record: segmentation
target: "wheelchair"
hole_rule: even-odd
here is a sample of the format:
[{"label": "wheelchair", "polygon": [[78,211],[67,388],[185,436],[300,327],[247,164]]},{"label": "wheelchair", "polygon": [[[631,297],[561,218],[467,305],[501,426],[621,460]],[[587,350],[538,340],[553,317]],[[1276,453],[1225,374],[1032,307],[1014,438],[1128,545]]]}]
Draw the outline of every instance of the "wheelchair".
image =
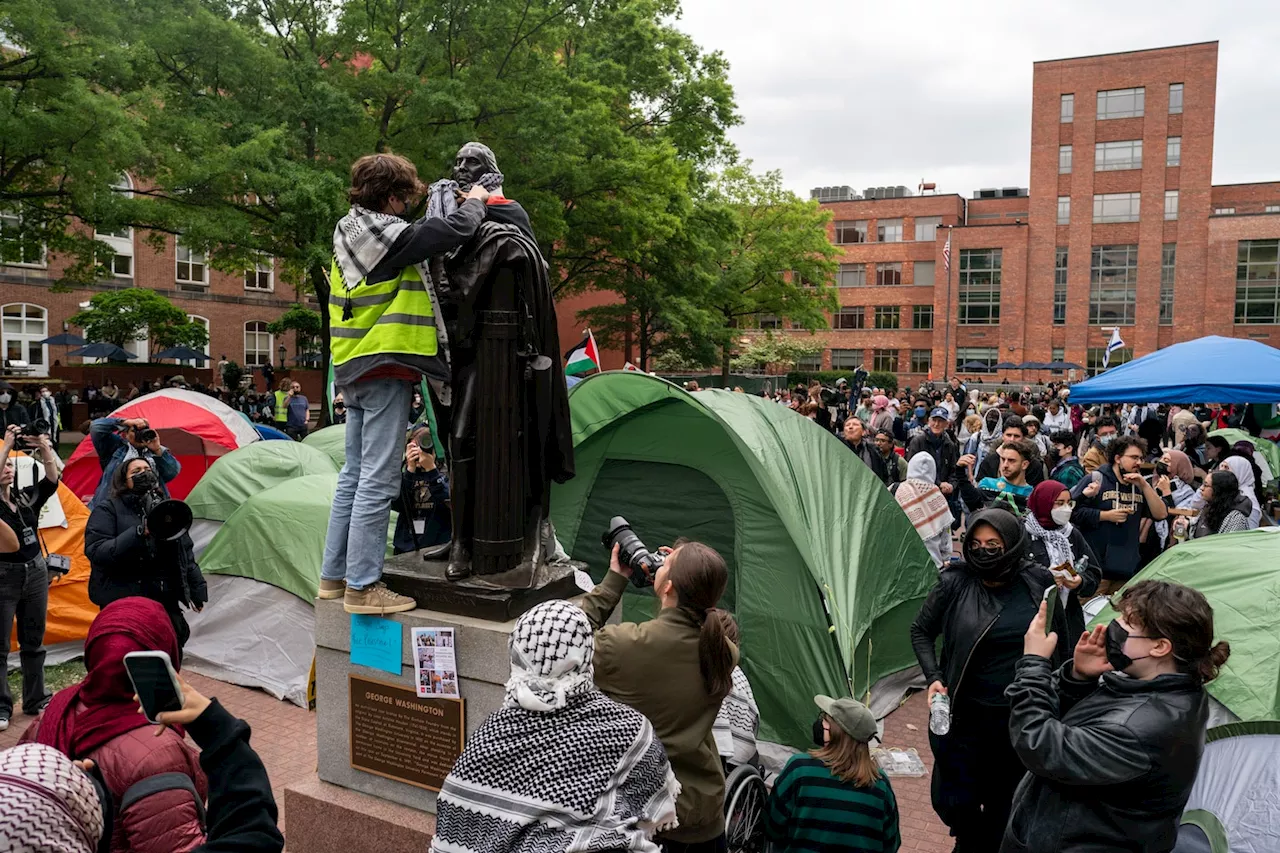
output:
[{"label": "wheelchair", "polygon": [[751,764],[743,764],[733,768],[726,778],[726,840],[729,853],[763,853],[767,847],[764,832],[765,811],[768,792],[761,770]]}]

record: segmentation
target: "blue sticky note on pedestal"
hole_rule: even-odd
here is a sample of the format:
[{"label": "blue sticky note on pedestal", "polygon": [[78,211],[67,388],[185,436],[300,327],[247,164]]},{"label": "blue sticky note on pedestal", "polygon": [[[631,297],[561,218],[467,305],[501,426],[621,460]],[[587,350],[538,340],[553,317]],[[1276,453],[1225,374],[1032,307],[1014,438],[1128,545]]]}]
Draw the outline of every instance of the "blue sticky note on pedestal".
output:
[{"label": "blue sticky note on pedestal", "polygon": [[380,669],[396,675],[401,674],[402,648],[402,626],[393,620],[371,615],[351,614],[350,633],[350,660],[354,664]]}]

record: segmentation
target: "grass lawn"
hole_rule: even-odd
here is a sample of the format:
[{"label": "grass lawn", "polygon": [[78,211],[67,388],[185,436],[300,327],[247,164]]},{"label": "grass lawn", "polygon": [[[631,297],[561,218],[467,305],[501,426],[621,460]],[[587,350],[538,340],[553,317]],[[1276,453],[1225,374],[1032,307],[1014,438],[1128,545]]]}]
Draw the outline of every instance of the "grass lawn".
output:
[{"label": "grass lawn", "polygon": [[[86,671],[82,660],[77,660],[55,666],[47,666],[45,670],[46,690],[52,694],[85,678]],[[8,675],[8,682],[11,693],[14,697],[15,714],[21,711],[21,697],[22,679],[20,670],[15,670]],[[11,653],[10,660],[16,661],[16,653]]]}]

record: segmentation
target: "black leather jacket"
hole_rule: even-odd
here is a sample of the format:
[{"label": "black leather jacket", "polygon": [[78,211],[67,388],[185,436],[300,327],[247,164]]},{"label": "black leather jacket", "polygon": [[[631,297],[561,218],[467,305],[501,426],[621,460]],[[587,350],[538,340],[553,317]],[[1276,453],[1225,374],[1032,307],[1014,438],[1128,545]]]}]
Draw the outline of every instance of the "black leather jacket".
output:
[{"label": "black leather jacket", "polygon": [[1108,672],[1098,681],[1075,681],[1070,663],[1055,673],[1048,660],[1028,655],[1018,662],[1015,680],[1005,693],[1011,700],[1010,732],[1013,746],[1029,772],[1017,789],[1000,853],[1166,853],[1176,845],[1178,820],[1189,798],[1204,746],[1208,704],[1204,688],[1189,675],[1163,675],[1147,682]]},{"label": "black leather jacket", "polygon": [[[938,680],[946,687],[953,706],[962,681],[964,670],[977,644],[999,617],[1003,604],[962,561],[943,569],[935,586],[931,589],[910,629],[913,649],[928,685]],[[1039,602],[1046,588],[1054,583],[1051,574],[1044,568],[1026,559],[1015,582],[1022,584],[1034,601]],[[1063,608],[1055,611],[1053,630],[1058,631],[1059,647],[1055,660],[1061,661],[1069,658],[1079,635],[1069,641]],[[942,635],[941,660],[935,655],[936,639]]]}]

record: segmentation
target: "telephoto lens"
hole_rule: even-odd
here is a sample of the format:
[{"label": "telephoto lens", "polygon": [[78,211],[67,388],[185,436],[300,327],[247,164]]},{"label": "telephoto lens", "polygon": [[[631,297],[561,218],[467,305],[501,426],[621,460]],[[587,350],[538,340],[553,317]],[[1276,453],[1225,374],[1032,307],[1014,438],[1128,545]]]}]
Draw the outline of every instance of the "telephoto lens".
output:
[{"label": "telephoto lens", "polygon": [[634,532],[625,518],[620,516],[612,518],[606,531],[602,536],[602,545],[611,552],[615,544],[619,545],[619,561],[632,569],[631,580],[638,587],[652,585],[655,574],[664,561],[663,557],[650,551]]}]

